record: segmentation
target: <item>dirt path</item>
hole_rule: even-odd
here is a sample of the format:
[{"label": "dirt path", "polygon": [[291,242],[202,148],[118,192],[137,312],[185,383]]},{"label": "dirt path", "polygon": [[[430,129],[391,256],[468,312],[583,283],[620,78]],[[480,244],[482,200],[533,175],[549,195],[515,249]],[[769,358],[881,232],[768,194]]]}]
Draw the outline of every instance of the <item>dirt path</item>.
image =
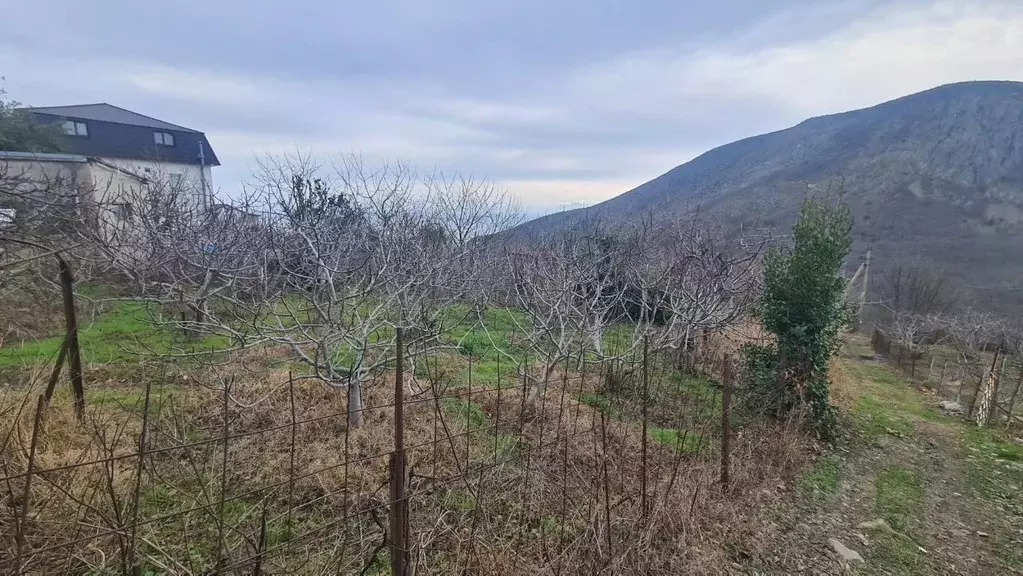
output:
[{"label": "dirt path", "polygon": [[[1023,574],[1023,446],[1019,441],[938,413],[937,398],[914,390],[907,382],[884,365],[861,358],[865,350],[859,341],[851,343],[841,363],[848,402],[845,423],[852,434],[834,453],[822,458],[797,480],[791,499],[762,513],[759,519],[764,527],[764,538],[741,564],[743,574],[967,574],[972,575]],[[830,540],[835,539],[864,560],[842,560]]]}]

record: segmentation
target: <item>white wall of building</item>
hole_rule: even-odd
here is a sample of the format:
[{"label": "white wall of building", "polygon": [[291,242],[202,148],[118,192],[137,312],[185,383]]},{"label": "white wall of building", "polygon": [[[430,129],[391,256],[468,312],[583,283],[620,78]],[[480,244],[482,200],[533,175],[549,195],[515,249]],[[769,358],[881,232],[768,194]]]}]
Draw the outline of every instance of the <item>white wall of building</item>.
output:
[{"label": "white wall of building", "polygon": [[147,179],[169,184],[173,186],[178,183],[185,189],[200,191],[204,183],[207,191],[213,190],[212,181],[212,171],[209,165],[200,167],[199,165],[167,162],[108,158],[101,158],[102,161]]}]

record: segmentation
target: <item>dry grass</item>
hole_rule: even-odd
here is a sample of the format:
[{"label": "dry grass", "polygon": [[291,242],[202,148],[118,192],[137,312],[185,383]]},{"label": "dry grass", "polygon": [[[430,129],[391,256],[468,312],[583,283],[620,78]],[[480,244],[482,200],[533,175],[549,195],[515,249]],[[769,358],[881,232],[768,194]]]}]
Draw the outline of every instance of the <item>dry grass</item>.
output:
[{"label": "dry grass", "polygon": [[[251,350],[215,367],[147,366],[134,371],[129,379],[112,377],[90,384],[86,424],[77,424],[63,391],[47,412],[36,452],[35,470],[46,470],[138,451],[145,384],[151,386],[148,451],[136,500],[137,457],[34,475],[23,549],[29,573],[96,573],[119,569],[132,548],[132,525],[139,524],[134,543],[139,562],[170,575],[200,573],[219,565],[229,567],[266,550],[263,566],[278,573],[384,572],[386,553],[373,554],[383,544],[387,512],[387,458],[393,442],[393,381],[384,378],[367,388],[365,426],[352,430],[346,425],[344,393],[309,380],[290,383],[280,350]],[[445,574],[463,570],[480,573],[726,573],[731,560],[727,543],[757,540],[744,520],[759,503],[774,499],[803,463],[808,444],[794,423],[748,423],[734,435],[730,489],[719,486],[720,401],[712,387],[695,391],[660,372],[655,385],[664,416],[651,406],[651,427],[701,438],[696,444],[647,438],[645,467],[647,512],[643,514],[643,439],[633,387],[618,392],[616,410],[591,406],[580,399],[607,393],[595,369],[584,379],[577,371],[559,376],[540,398],[524,402],[521,387],[466,386],[462,380],[441,382],[407,398],[405,430],[410,475],[409,494],[413,560],[419,574]],[[5,477],[23,472],[27,464],[38,384],[7,388],[0,401],[0,431],[12,433],[0,452]],[[0,495],[4,556],[12,559],[17,548],[15,524],[25,477],[7,480]],[[223,468],[224,382],[232,382],[228,418],[227,466]],[[263,517],[267,518],[263,546],[258,545]],[[297,422],[292,442],[292,394]]]}]

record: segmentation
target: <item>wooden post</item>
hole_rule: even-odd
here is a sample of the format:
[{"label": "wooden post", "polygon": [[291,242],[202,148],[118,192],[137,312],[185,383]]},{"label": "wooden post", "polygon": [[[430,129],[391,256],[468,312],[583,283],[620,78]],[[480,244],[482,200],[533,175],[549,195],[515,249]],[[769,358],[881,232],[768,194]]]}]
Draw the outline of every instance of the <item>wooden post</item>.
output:
[{"label": "wooden post", "polygon": [[869,269],[872,257],[872,251],[868,248],[865,257],[862,284],[857,314],[857,326],[862,325],[866,299],[867,295],[869,280]]},{"label": "wooden post", "polygon": [[[993,394],[993,404],[997,405],[1003,378],[1005,374],[1007,355],[1003,355],[1001,364],[995,382],[995,388]],[[997,412],[993,412],[997,416]]]},{"label": "wooden post", "polygon": [[1007,423],[1011,423],[1012,419],[1012,411],[1021,387],[1023,387],[1023,365],[1021,365],[1020,374],[1017,384],[1010,398],[1009,403],[1007,408],[1008,418]]},{"label": "wooden post", "polygon": [[[990,376],[994,380],[996,376],[995,373],[1001,350],[1001,344],[996,349],[989,369],[986,374],[982,373],[979,379],[969,410],[968,414],[970,418],[974,418],[974,412],[977,405],[978,397],[983,393],[986,376]],[[978,415],[978,424],[986,423],[991,411],[992,406],[981,406],[986,413],[982,415]],[[993,395],[990,402],[995,403],[996,398]]]},{"label": "wooden post", "polygon": [[74,405],[75,413],[79,423],[84,423],[84,411],[85,405],[83,377],[79,344],[75,302],[73,287],[74,280],[70,268],[65,260],[57,254],[59,266],[62,295],[67,332],[67,351],[69,359],[71,384],[74,396]]},{"label": "wooden post", "polygon": [[60,375],[63,364],[66,360],[68,349],[68,335],[65,335],[65,339],[63,340],[55,362],[46,388],[44,394],[47,404],[50,402]]},{"label": "wooden post", "polygon": [[391,455],[389,465],[390,479],[390,550],[391,570],[392,576],[406,576],[408,572],[409,547],[408,542],[408,519],[406,485],[406,470],[404,440],[404,416],[403,353],[402,330],[398,327],[395,339],[396,351],[394,397],[394,449]]},{"label": "wooden post", "polygon": [[732,388],[731,362],[729,356],[725,354],[722,370],[722,421],[721,460],[720,479],[723,489],[727,489],[729,485],[731,423],[730,422],[730,407]]}]

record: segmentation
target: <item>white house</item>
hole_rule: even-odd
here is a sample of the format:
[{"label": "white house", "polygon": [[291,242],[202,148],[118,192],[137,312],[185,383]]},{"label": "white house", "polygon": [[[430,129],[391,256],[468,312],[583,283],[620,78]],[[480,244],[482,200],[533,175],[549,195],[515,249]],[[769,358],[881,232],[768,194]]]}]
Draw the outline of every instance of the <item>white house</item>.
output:
[{"label": "white house", "polygon": [[173,124],[105,103],[92,104],[27,108],[39,123],[60,124],[64,131],[63,148],[67,153],[97,160],[105,165],[129,172],[147,180],[164,182],[172,187],[184,186],[204,194],[213,189],[211,168],[220,164],[204,133]]}]

